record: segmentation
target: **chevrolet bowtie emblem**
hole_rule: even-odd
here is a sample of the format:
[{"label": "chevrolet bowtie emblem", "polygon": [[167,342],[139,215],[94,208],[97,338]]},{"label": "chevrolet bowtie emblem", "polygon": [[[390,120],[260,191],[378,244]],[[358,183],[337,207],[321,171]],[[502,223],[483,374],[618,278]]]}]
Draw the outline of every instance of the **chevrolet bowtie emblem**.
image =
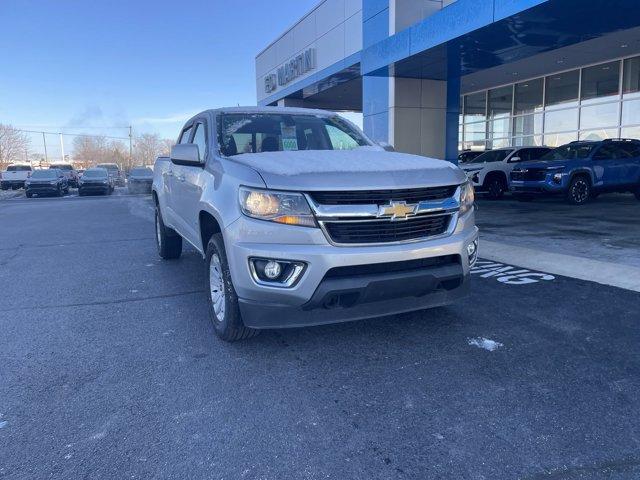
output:
[{"label": "chevrolet bowtie emblem", "polygon": [[395,202],[391,201],[389,205],[384,205],[379,207],[378,217],[383,217],[390,216],[391,220],[402,219],[406,219],[410,215],[414,215],[417,205],[413,204],[408,205],[403,201],[399,202]]}]

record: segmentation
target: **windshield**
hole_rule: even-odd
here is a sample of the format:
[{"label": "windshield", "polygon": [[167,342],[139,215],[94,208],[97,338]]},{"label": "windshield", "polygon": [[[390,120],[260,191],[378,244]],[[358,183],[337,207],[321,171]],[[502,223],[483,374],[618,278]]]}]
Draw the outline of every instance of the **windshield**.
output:
[{"label": "windshield", "polygon": [[34,171],[31,178],[38,179],[53,179],[57,178],[58,174],[58,170],[56,169],[51,169],[47,170],[38,170]]},{"label": "windshield", "polygon": [[234,113],[221,115],[219,131],[219,142],[221,146],[221,153],[226,156],[248,153],[307,150],[348,150],[363,146],[370,145],[363,135],[338,116],[329,117],[312,115]]},{"label": "windshield", "polygon": [[115,164],[98,164],[97,167],[99,168],[103,168],[109,170],[113,170],[117,171],[119,169],[117,165]]},{"label": "windshield", "polygon": [[148,176],[153,175],[153,173],[151,169],[147,168],[135,168],[131,170],[130,175],[143,176]]},{"label": "windshield", "polygon": [[509,149],[507,150],[494,150],[488,151],[480,155],[474,159],[466,163],[477,163],[494,162],[503,161],[509,154],[514,151]]},{"label": "windshield", "polygon": [[48,168],[53,169],[67,170],[71,170],[74,168],[70,165],[52,165]]},{"label": "windshield", "polygon": [[107,176],[107,172],[103,170],[88,170],[84,172],[83,177],[84,178],[106,178]]},{"label": "windshield", "polygon": [[571,144],[569,145],[565,145],[552,150],[540,158],[540,160],[545,161],[570,160],[573,159],[583,159],[588,158],[597,144]]},{"label": "windshield", "polygon": [[30,171],[33,169],[29,166],[17,165],[7,166],[7,171]]}]

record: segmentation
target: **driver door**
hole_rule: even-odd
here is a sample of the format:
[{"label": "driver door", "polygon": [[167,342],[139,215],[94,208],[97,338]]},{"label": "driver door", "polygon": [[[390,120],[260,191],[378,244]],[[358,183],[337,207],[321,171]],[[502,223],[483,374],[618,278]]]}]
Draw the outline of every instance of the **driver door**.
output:
[{"label": "driver door", "polygon": [[192,131],[188,142],[180,143],[190,143],[198,145],[200,161],[203,166],[183,165],[173,164],[173,175],[172,179],[173,190],[171,196],[174,202],[174,210],[180,222],[181,233],[194,245],[198,245],[200,241],[198,231],[199,209],[199,203],[202,195],[204,166],[207,156],[207,142],[208,136],[206,118],[195,120],[191,129]]}]

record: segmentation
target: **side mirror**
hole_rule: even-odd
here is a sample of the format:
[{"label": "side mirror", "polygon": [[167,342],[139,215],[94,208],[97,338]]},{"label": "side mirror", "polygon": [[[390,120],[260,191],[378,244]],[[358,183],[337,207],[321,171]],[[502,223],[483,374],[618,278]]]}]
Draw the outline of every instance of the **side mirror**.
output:
[{"label": "side mirror", "polygon": [[205,163],[200,161],[200,158],[198,145],[194,144],[176,144],[171,149],[171,162],[178,165],[193,166],[201,167]]},{"label": "side mirror", "polygon": [[510,158],[508,163],[513,163],[520,162],[521,160],[521,158],[517,156],[513,156],[515,157]]},{"label": "side mirror", "polygon": [[376,143],[386,151],[393,152],[395,151],[395,148],[390,144],[386,142],[381,141]]}]

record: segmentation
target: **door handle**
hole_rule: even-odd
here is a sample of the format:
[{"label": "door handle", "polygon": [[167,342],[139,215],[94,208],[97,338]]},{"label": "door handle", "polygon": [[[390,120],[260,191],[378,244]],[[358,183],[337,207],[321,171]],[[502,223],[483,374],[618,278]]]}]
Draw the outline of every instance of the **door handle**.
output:
[{"label": "door handle", "polygon": [[174,175],[173,171],[168,171],[164,174],[166,174],[166,176],[174,176]]},{"label": "door handle", "polygon": [[179,175],[177,178],[179,181],[184,182],[185,180],[185,176],[183,175]]}]

